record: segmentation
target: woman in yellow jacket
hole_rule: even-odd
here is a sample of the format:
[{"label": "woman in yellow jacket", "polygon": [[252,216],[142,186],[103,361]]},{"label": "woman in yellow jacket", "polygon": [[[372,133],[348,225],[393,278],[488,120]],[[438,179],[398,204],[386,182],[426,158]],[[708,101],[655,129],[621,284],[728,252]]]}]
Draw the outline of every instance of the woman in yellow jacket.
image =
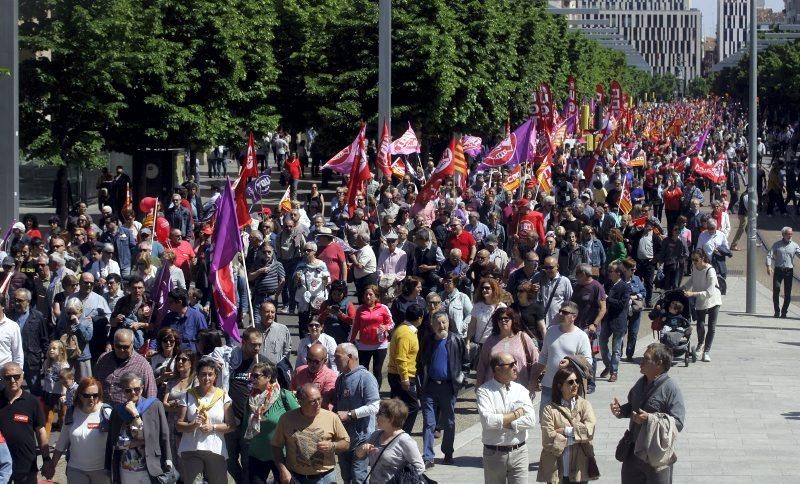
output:
[{"label": "woman in yellow jacket", "polygon": [[582,383],[581,378],[572,368],[559,368],[554,377],[552,390],[552,400],[543,410],[541,423],[543,448],[541,455],[537,481],[555,484],[584,482],[599,478],[592,443],[596,420],[591,404],[577,393]]},{"label": "woman in yellow jacket", "polygon": [[408,406],[408,414],[402,429],[406,432],[411,433],[420,407],[419,400],[419,387],[416,374],[417,355],[419,351],[418,329],[422,322],[424,311],[417,303],[413,303],[406,308],[405,315],[405,321],[395,327],[390,342],[387,372],[390,389],[390,398],[399,398]]}]

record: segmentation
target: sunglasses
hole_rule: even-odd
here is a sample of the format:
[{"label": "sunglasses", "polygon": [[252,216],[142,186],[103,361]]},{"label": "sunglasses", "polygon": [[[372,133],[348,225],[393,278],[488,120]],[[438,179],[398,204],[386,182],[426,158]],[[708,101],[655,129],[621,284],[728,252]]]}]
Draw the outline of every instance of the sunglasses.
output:
[{"label": "sunglasses", "polygon": [[481,289],[485,291],[490,290],[492,290],[491,286],[483,286]]},{"label": "sunglasses", "polygon": [[173,338],[167,338],[162,340],[162,343],[170,343],[174,344],[176,340]]},{"label": "sunglasses", "polygon": [[262,374],[253,373],[248,377],[252,380],[256,380],[261,377],[266,377],[266,375]]},{"label": "sunglasses", "polygon": [[134,387],[130,388],[126,388],[122,391],[126,394],[130,394],[137,393],[141,392],[142,388],[143,387]]},{"label": "sunglasses", "polygon": [[99,397],[99,393],[82,393],[81,396],[85,399],[98,399]]},{"label": "sunglasses", "polygon": [[319,360],[308,358],[306,359],[307,363],[310,363],[319,364],[323,363],[323,360]]},{"label": "sunglasses", "polygon": [[11,375],[4,375],[3,378],[4,380],[9,381],[16,381],[21,379],[23,375],[21,374],[13,374]]},{"label": "sunglasses", "polygon": [[499,321],[512,321],[512,318],[507,316],[501,316],[499,319]]},{"label": "sunglasses", "polygon": [[114,347],[118,349],[124,350],[128,350],[130,349],[132,345],[125,345],[115,344]]},{"label": "sunglasses", "polygon": [[542,268],[546,270],[551,270],[555,268],[555,266],[547,265],[542,266]]},{"label": "sunglasses", "polygon": [[174,361],[179,362],[189,362],[191,361],[190,358],[186,357],[178,357],[174,359],[176,360]]},{"label": "sunglasses", "polygon": [[562,310],[564,309],[560,310],[559,309],[559,313],[565,315],[573,315],[577,314],[577,313],[567,310]]},{"label": "sunglasses", "polygon": [[579,382],[575,379],[569,379],[564,382],[564,383],[570,385],[577,385],[578,383]]},{"label": "sunglasses", "polygon": [[512,366],[516,365],[516,360],[513,361],[509,363],[500,363],[496,365],[499,367],[514,367]]}]

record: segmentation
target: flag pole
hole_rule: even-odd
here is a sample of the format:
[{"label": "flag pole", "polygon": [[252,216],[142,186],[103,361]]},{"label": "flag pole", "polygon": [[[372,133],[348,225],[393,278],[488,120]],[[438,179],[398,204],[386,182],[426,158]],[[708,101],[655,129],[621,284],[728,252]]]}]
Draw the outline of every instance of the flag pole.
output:
[{"label": "flag pole", "polygon": [[[242,268],[244,272],[244,277],[246,285],[246,296],[250,304],[250,310],[249,312],[251,327],[255,327],[254,315],[254,311],[253,304],[249,282],[248,273],[246,263],[246,257],[243,248],[239,253],[241,256]],[[244,240],[242,240],[243,244],[242,245],[244,248]],[[239,236],[243,238],[241,232]],[[249,237],[248,240],[249,243]]]}]

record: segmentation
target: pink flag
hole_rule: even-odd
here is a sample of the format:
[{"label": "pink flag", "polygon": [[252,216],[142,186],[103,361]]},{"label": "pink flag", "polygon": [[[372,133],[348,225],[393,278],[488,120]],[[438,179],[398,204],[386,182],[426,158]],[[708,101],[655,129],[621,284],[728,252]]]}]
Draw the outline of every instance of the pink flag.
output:
[{"label": "pink flag", "polygon": [[462,142],[465,153],[473,157],[477,156],[481,152],[482,146],[482,139],[479,137],[468,135],[464,135],[462,138]]},{"label": "pink flag", "polygon": [[420,152],[420,144],[409,122],[409,127],[405,133],[391,144],[391,154],[398,155],[406,155]]},{"label": "pink flag", "polygon": [[229,180],[217,202],[216,219],[212,238],[213,244],[209,268],[211,276],[212,292],[220,325],[225,332],[236,341],[241,341],[237,324],[236,281],[231,265],[236,255],[244,249],[240,235],[233,192]]},{"label": "pink flag", "polygon": [[360,142],[361,139],[364,134],[365,129],[363,126],[358,135],[351,144],[344,148],[330,159],[326,163],[321,169],[329,169],[343,175],[349,174],[356,156],[359,150]]}]

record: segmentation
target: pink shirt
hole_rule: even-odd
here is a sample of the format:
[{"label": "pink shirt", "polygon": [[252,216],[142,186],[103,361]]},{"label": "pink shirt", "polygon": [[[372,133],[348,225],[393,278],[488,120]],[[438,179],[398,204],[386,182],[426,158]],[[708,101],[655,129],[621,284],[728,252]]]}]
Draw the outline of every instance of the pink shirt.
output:
[{"label": "pink shirt", "polygon": [[333,403],[335,388],[335,383],[339,373],[323,364],[320,369],[316,374],[312,374],[308,369],[308,365],[304,365],[297,368],[290,385],[291,391],[296,391],[303,385],[307,383],[312,383],[316,385],[321,394],[323,407],[329,410],[333,410]]}]

